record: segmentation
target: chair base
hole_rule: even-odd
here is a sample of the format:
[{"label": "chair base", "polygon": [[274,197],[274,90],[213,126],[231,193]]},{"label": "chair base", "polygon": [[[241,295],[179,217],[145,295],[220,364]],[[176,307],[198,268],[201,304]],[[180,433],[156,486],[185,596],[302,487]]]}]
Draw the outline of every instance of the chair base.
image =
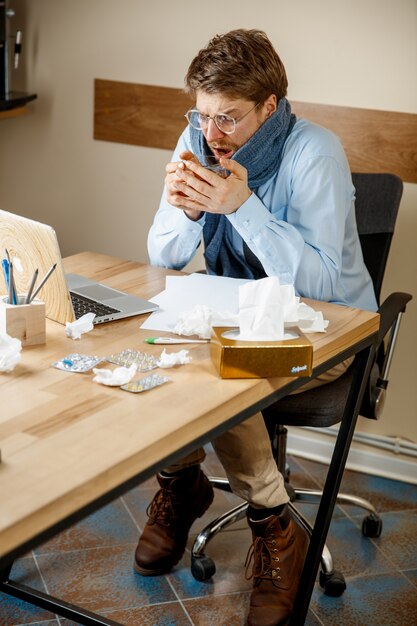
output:
[{"label": "chair base", "polygon": [[[191,572],[194,578],[200,582],[211,578],[215,573],[216,569],[214,561],[205,554],[207,543],[213,539],[219,532],[238,521],[245,518],[248,506],[247,502],[242,502],[207,525],[196,537],[191,552]],[[341,595],[347,587],[342,573],[334,569],[333,559],[329,550],[325,544],[322,552],[321,561],[321,570],[319,576],[319,582],[326,595],[336,597]],[[382,521],[371,503],[361,498],[347,494],[339,493],[337,497],[337,503],[357,506],[369,512],[368,516],[364,518],[362,525],[362,532],[365,537],[378,537],[382,530]],[[319,490],[303,489],[292,489],[295,501],[315,503],[319,502],[322,494]],[[312,527],[290,500],[289,505],[292,515],[296,520],[311,536]],[[208,477],[212,486],[223,491],[231,492],[230,486],[226,478],[214,477]]]}]

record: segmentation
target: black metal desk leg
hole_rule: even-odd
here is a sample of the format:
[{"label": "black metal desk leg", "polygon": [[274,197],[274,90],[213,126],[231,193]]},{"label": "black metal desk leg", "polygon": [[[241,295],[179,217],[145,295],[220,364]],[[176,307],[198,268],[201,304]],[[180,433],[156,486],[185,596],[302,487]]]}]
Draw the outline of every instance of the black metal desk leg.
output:
[{"label": "black metal desk leg", "polygon": [[318,510],[294,606],[294,611],[290,621],[290,626],[300,626],[304,624],[307,614],[321,558],[322,551],[325,544],[347,458],[362,400],[374,355],[374,346],[372,345],[357,354],[356,358],[354,379],[345,408],[343,418],[341,422]]}]

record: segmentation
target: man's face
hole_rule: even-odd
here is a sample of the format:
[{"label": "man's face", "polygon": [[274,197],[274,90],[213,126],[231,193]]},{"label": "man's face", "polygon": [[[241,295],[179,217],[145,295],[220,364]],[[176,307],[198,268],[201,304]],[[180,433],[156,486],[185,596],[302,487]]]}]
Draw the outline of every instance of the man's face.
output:
[{"label": "man's face", "polygon": [[276,108],[276,98],[273,94],[262,104],[255,108],[255,102],[244,99],[234,99],[218,94],[211,94],[201,91],[197,91],[196,98],[196,108],[202,113],[212,118],[219,113],[227,114],[237,120],[245,116],[241,121],[237,121],[235,131],[231,134],[226,134],[219,130],[213,120],[210,118],[207,128],[202,131],[210,148],[217,159],[221,157],[231,158],[238,149],[243,146],[273,112]]}]

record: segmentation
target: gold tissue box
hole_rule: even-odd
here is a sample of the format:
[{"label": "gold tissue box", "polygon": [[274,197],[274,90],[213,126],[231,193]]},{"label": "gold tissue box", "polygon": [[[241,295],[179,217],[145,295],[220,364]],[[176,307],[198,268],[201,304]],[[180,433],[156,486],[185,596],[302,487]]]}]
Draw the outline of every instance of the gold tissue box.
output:
[{"label": "gold tissue box", "polygon": [[256,342],[233,339],[233,334],[237,334],[239,330],[225,327],[212,327],[213,334],[211,340],[211,356],[221,378],[253,378],[276,377],[291,377],[310,376],[312,371],[312,365],[313,347],[310,341],[299,331],[290,331],[294,338],[277,341],[262,341]]}]

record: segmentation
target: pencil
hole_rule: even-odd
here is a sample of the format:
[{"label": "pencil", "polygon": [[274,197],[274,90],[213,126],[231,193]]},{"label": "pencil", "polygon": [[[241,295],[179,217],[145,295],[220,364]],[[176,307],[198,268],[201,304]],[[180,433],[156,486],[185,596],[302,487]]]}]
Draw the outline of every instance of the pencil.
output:
[{"label": "pencil", "polygon": [[9,290],[8,303],[11,304],[16,304],[13,285],[14,285],[13,274],[13,265],[10,261],[9,268]]},{"label": "pencil", "polygon": [[29,287],[25,303],[27,304],[30,303],[32,293],[38,274],[38,269],[37,267],[32,278],[32,280]]},{"label": "pencil", "polygon": [[31,297],[29,303],[32,302],[50,276],[55,269],[57,264],[55,263],[48,271],[47,273],[41,281],[37,288]]}]

